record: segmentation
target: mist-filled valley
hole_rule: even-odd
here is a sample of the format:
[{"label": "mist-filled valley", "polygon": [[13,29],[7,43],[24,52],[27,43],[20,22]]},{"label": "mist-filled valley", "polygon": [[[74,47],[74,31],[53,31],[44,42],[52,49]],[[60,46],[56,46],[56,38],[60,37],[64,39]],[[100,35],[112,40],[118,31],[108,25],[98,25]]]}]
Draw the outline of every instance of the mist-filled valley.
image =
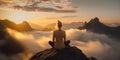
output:
[{"label": "mist-filled valley", "polygon": [[120,0],[0,0],[0,60],[120,60],[120,9]]},{"label": "mist-filled valley", "polygon": [[[120,58],[120,52],[119,52],[120,50],[119,45],[120,47],[120,42],[115,40],[115,39],[109,37],[103,34],[98,34],[90,32],[85,31],[87,30],[72,29],[68,29],[70,30],[66,30],[67,37],[68,38],[66,39],[71,41],[70,45],[73,46],[75,46],[82,50],[88,57],[94,56],[95,57],[99,60],[119,60]],[[0,60],[27,60],[36,53],[43,50],[51,48],[51,46],[49,46],[48,41],[50,41],[52,38],[52,31],[47,32],[43,31],[39,31],[23,32],[24,33],[18,32],[16,31],[11,29],[7,29],[7,30],[11,36],[15,38],[18,42],[22,44],[23,48],[25,48],[25,51],[21,52],[21,53],[9,56],[6,55],[2,53],[0,53]]]},{"label": "mist-filled valley", "polygon": [[[70,46],[73,47],[73,46],[76,47],[84,53],[88,58],[90,57],[94,57],[99,60],[119,60],[120,58],[120,48],[117,46],[120,46],[119,36],[120,30],[119,24],[104,24],[98,19],[100,18],[94,17],[96,18],[92,19],[88,22],[82,23],[84,22],[74,22],[67,24],[63,23],[63,25],[62,29],[65,30],[66,34],[66,38],[71,41]],[[56,26],[56,24],[54,23],[41,28],[42,27],[36,24],[30,24],[29,22],[25,21],[19,24],[14,23],[9,20],[0,20],[0,55],[0,60],[28,60],[33,56],[39,52],[44,51],[44,50],[52,48],[49,44],[49,43],[47,42],[52,41],[53,35],[53,31],[57,29]],[[37,29],[33,28],[36,27]],[[79,54],[78,52],[76,53]],[[75,55],[77,56],[79,55]]]}]

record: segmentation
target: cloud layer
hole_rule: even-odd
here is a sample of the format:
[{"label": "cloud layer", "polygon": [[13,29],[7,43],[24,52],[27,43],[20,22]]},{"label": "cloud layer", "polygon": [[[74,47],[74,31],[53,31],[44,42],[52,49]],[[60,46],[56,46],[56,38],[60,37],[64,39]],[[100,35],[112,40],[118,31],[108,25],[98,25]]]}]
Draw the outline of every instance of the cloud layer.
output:
[{"label": "cloud layer", "polygon": [[77,7],[71,5],[71,1],[69,0],[0,0],[0,6],[3,7],[11,8],[19,10],[29,11],[33,11],[46,12],[51,12],[66,13],[75,13],[76,11],[76,9]]},{"label": "cloud layer", "polygon": [[[119,45],[120,47],[120,42],[118,42],[114,39],[110,38],[105,35],[92,33],[90,32],[86,32],[86,30],[68,29],[70,30],[66,30],[67,35],[67,39],[71,40],[71,44],[69,45],[74,46],[75,46],[82,50],[88,57],[92,56],[97,58],[99,60],[119,60],[120,58],[120,52],[119,52],[120,50]],[[27,60],[28,59],[33,55],[31,54],[34,54],[40,51],[51,48],[48,43],[48,40],[49,42],[52,38],[52,32],[35,31],[33,32],[21,33],[11,30],[9,30],[9,33],[14,37],[19,40],[19,42],[23,44],[25,48],[26,47],[27,48],[26,51],[28,52],[24,52],[20,55],[17,55],[20,57],[15,59],[17,60],[21,60],[19,58],[21,57],[22,60],[25,60],[25,56]],[[8,58],[5,55],[1,54],[0,53],[1,57],[5,57]],[[10,58],[9,56],[8,60]],[[15,57],[17,56],[12,56]],[[22,58],[21,56],[22,54]]]}]

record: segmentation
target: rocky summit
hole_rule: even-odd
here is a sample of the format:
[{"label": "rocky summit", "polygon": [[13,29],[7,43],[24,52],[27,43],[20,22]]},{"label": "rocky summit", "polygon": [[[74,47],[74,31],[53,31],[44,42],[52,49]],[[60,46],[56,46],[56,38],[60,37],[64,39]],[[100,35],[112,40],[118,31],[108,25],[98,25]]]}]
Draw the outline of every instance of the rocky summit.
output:
[{"label": "rocky summit", "polygon": [[61,50],[57,50],[52,48],[50,49],[49,49],[39,52],[33,56],[31,56],[33,57],[29,59],[32,60],[96,60],[94,57],[90,58],[87,57],[81,50],[76,47],[67,47]]},{"label": "rocky summit", "polygon": [[84,27],[79,27],[79,29],[86,29],[88,31],[95,33],[101,34],[105,34],[109,37],[112,38],[110,37],[117,39],[119,42],[120,38],[119,35],[120,37],[120,26],[115,27],[111,27],[106,25],[101,22],[100,21],[98,17],[94,17],[96,18],[90,20],[89,22],[84,22],[86,23],[82,26]]}]

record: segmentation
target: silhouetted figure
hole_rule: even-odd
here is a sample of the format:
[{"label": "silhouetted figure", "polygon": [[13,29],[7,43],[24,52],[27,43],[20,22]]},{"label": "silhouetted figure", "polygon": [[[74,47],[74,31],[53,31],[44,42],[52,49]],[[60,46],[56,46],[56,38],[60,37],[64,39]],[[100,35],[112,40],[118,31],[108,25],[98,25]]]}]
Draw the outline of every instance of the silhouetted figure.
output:
[{"label": "silhouetted figure", "polygon": [[69,46],[70,40],[67,40],[66,42],[66,35],[65,31],[60,28],[62,28],[62,24],[59,20],[57,24],[58,30],[55,30],[53,33],[53,39],[52,40],[54,41],[49,41],[49,43],[53,48],[58,49],[62,49],[68,46]]}]

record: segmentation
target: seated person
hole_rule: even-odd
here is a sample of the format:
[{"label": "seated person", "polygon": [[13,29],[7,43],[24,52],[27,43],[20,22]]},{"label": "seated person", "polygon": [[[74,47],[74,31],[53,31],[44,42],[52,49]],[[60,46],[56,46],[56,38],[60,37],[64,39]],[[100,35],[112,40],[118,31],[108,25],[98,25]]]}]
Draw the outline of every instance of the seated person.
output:
[{"label": "seated person", "polygon": [[69,46],[70,41],[68,39],[66,42],[66,35],[65,31],[60,28],[62,28],[62,24],[59,20],[57,24],[58,30],[55,30],[53,33],[53,41],[49,41],[49,43],[53,48],[58,49],[62,49],[66,47],[67,46]]}]

